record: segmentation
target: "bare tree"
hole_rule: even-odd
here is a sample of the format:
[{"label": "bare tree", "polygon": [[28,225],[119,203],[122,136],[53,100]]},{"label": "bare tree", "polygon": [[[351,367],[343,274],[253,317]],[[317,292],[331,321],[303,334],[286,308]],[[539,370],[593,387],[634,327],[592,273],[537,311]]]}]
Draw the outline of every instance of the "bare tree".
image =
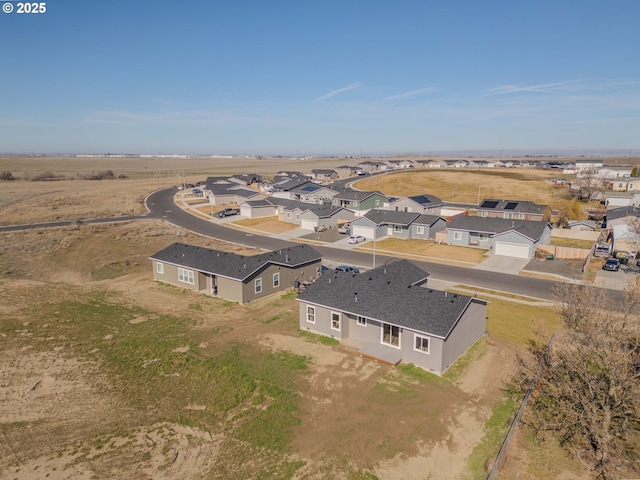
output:
[{"label": "bare tree", "polygon": [[592,467],[597,479],[610,479],[614,470],[618,476],[622,471],[640,473],[640,386],[640,336],[639,332],[640,288],[634,285],[625,292],[624,301],[616,303],[604,288],[565,284],[557,289],[556,298],[564,328],[554,336],[554,341],[549,345],[532,343],[532,351],[536,357],[535,368],[532,363],[521,362],[523,386],[533,384],[534,388],[524,420],[543,440],[545,432],[555,436],[567,451],[575,454]]}]

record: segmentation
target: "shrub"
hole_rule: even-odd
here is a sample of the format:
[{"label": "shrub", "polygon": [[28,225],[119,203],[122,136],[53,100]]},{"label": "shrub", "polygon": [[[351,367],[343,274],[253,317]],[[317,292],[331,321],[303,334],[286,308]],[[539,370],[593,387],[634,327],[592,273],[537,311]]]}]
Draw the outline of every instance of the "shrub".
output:
[{"label": "shrub", "polygon": [[6,172],[0,172],[0,180],[5,180],[10,181],[15,179],[12,174],[13,173],[9,172],[5,171]]}]

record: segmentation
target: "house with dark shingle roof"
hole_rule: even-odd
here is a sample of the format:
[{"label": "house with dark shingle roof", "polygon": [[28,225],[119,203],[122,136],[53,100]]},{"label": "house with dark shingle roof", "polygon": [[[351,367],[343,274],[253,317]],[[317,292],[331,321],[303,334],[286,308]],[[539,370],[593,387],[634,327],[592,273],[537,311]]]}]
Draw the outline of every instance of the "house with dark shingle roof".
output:
[{"label": "house with dark shingle roof", "polygon": [[477,208],[477,216],[500,218],[526,220],[548,221],[550,214],[550,208],[546,205],[542,205],[529,201],[510,200],[488,199],[484,199]]},{"label": "house with dark shingle roof", "polygon": [[309,245],[298,245],[253,256],[247,256],[179,243],[175,243],[151,256],[154,280],[225,299],[243,304],[291,287],[297,282],[307,281],[315,278],[320,274],[321,262],[321,255]]},{"label": "house with dark shingle roof", "polygon": [[445,292],[425,287],[429,274],[407,260],[399,260],[359,274],[330,271],[311,284],[298,296],[300,328],[345,342],[358,348],[360,354],[394,365],[401,362],[410,363],[440,375],[450,366],[485,333],[486,302],[477,298]]},{"label": "house with dark shingle roof", "polygon": [[363,216],[351,222],[352,235],[361,235],[368,239],[379,239],[386,236],[406,239],[411,238],[417,238],[424,239],[435,238],[436,232],[444,230],[446,226],[445,219],[435,215],[425,215],[415,212],[411,212],[377,209],[372,209]]},{"label": "house with dark shingle roof", "polygon": [[391,210],[409,212],[415,212],[423,214],[439,215],[444,202],[440,199],[432,195],[423,194],[425,195],[420,195],[391,199],[386,209]]},{"label": "house with dark shingle roof", "polygon": [[332,197],[332,204],[335,206],[339,206],[359,212],[367,211],[373,208],[382,208],[389,198],[379,192],[370,192],[358,191],[350,189],[344,189]]},{"label": "house with dark shingle roof", "polygon": [[314,180],[322,181],[323,182],[338,178],[338,174],[335,170],[331,169],[312,169],[309,174]]},{"label": "house with dark shingle roof", "polygon": [[524,258],[533,258],[538,245],[550,244],[551,226],[546,222],[523,220],[512,220],[499,218],[459,215],[449,221],[446,228],[448,245],[475,246],[492,250],[492,254]]}]

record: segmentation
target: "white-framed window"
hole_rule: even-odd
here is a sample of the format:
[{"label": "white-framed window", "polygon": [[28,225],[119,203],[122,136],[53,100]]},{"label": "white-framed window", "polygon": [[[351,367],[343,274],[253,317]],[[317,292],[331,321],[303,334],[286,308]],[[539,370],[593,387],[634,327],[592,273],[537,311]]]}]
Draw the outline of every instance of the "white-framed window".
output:
[{"label": "white-framed window", "polygon": [[405,206],[404,208],[404,212],[411,212],[411,207]]},{"label": "white-framed window", "polygon": [[331,312],[331,329],[334,330],[340,331],[341,314],[338,312]]},{"label": "white-framed window", "polygon": [[488,234],[484,233],[479,233],[478,236],[478,240],[481,241],[485,242],[488,241]]},{"label": "white-framed window", "polygon": [[307,306],[306,315],[307,319],[306,317],[307,322],[315,324],[315,307],[309,306]]},{"label": "white-framed window", "polygon": [[394,233],[402,233],[402,226],[398,225],[394,225]]},{"label": "white-framed window", "polygon": [[182,268],[178,268],[178,280],[182,282],[194,285],[194,272],[191,270],[184,269]]},{"label": "white-framed window", "polygon": [[273,274],[273,286],[274,288],[278,288],[280,285],[280,272],[277,272]]},{"label": "white-framed window", "polygon": [[352,201],[352,206],[354,207],[358,207],[358,201],[354,201],[353,203]]},{"label": "white-framed window", "polygon": [[377,199],[375,201],[375,206],[379,206],[380,205],[380,201],[381,200]]},{"label": "white-framed window", "polygon": [[518,213],[518,217],[519,219],[523,219],[525,218],[525,214],[521,213],[519,215]]},{"label": "white-framed window", "polygon": [[483,217],[488,217],[488,211],[487,211],[484,210],[480,212],[480,216]]},{"label": "white-framed window", "polygon": [[456,240],[462,240],[462,232],[456,231],[454,232],[453,233],[453,239]]},{"label": "white-framed window", "polygon": [[503,218],[507,219],[511,219],[513,218],[513,214],[509,212],[505,212],[503,215]]},{"label": "white-framed window", "polygon": [[262,292],[262,278],[257,278],[255,281],[255,293],[258,294]]},{"label": "white-framed window", "polygon": [[164,264],[159,262],[156,262],[156,272],[159,274],[164,274]]},{"label": "white-framed window", "polygon": [[416,229],[416,233],[419,235],[423,235],[424,233],[424,226],[417,226]]},{"label": "white-framed window", "polygon": [[426,337],[416,334],[414,334],[414,350],[422,353],[429,354],[430,342],[430,338]]},{"label": "white-framed window", "polygon": [[356,319],[356,324],[359,326],[367,327],[367,321],[366,317],[357,316]]},{"label": "white-framed window", "polygon": [[383,323],[381,333],[381,343],[390,346],[397,348],[400,348],[400,327],[389,324]]},{"label": "white-framed window", "polygon": [[295,219],[298,220],[300,219],[300,214],[298,213],[296,213]]},{"label": "white-framed window", "polygon": [[286,218],[290,218],[289,219],[292,217],[292,213],[290,212],[286,212]]}]

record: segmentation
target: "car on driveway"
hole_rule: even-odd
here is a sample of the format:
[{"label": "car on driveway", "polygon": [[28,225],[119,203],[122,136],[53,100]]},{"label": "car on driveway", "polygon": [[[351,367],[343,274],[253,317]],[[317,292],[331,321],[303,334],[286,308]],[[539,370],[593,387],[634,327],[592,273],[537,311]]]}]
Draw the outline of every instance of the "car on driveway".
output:
[{"label": "car on driveway", "polygon": [[351,244],[357,244],[365,241],[366,240],[364,236],[358,235],[353,235],[348,238],[348,243]]},{"label": "car on driveway", "polygon": [[608,259],[607,259],[602,268],[603,270],[614,271],[618,271],[620,267],[620,261],[616,258],[610,258]]},{"label": "car on driveway", "polygon": [[221,218],[228,216],[236,215],[240,213],[240,209],[238,208],[225,208],[219,212],[218,215]]},{"label": "car on driveway", "polygon": [[338,227],[338,233],[343,234],[349,234],[350,232],[350,223],[346,223],[341,225]]},{"label": "car on driveway", "polygon": [[355,266],[340,265],[335,268],[335,270],[339,272],[352,273],[359,273],[359,268]]}]

